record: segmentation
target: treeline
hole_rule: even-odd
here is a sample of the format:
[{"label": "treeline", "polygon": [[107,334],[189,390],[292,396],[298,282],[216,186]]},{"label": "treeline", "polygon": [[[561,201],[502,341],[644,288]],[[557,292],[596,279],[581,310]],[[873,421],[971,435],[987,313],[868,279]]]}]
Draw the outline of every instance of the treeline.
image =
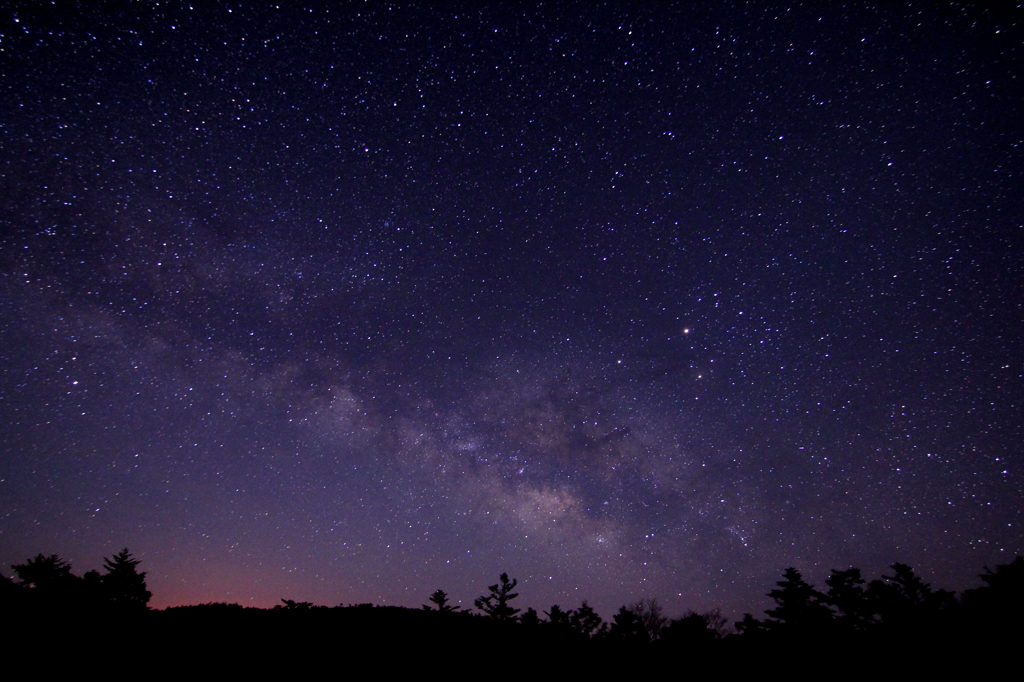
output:
[{"label": "treeline", "polygon": [[139,563],[126,549],[104,560],[102,573],[92,569],[80,577],[73,574],[71,565],[56,555],[45,556],[40,554],[12,567],[17,577],[17,582],[5,576],[0,576],[0,601],[6,611],[22,611],[33,610],[67,612],[113,611],[120,613],[135,613],[147,610],[152,595],[145,585],[145,573],[137,570]]},{"label": "treeline", "polygon": [[[995,638],[1024,631],[1024,558],[1016,557],[1011,563],[983,569],[981,586],[959,594],[931,587],[906,564],[892,564],[891,572],[867,583],[859,569],[832,570],[823,591],[805,581],[797,569],[788,567],[768,595],[776,604],[765,612],[766,618],[758,619],[748,613],[731,628],[717,609],[701,613],[690,611],[677,618],[667,618],[656,599],[645,599],[621,607],[607,624],[584,600],[580,608],[566,610],[556,605],[539,615],[532,607],[522,613],[511,606],[517,582],[502,574],[498,583],[489,587],[489,594],[476,599],[475,607],[493,620],[515,622],[525,629],[539,628],[584,639],[594,639],[638,645],[649,644],[667,647],[707,647],[726,639],[759,644],[907,641],[955,636],[960,639]],[[445,592],[438,590],[430,598],[431,605],[422,608],[451,611]]]},{"label": "treeline", "polygon": [[749,613],[731,627],[718,610],[668,617],[655,599],[643,599],[620,608],[607,623],[586,601],[574,609],[554,605],[543,611],[516,608],[517,581],[504,574],[474,602],[475,612],[452,604],[443,589],[435,591],[420,609],[376,606],[369,604],[329,607],[288,600],[271,609],[248,608],[233,604],[209,604],[152,610],[147,606],[151,596],[137,560],[125,549],[104,561],[104,571],[75,576],[69,564],[55,555],[35,557],[13,567],[17,579],[2,578],[0,600],[5,614],[27,620],[67,616],[80,622],[133,623],[132,632],[154,643],[218,641],[220,645],[237,647],[334,646],[342,643],[353,651],[370,652],[397,646],[429,652],[456,642],[467,651],[514,650],[520,656],[573,658],[594,662],[626,660],[623,653],[644,651],[651,661],[668,661],[684,653],[694,662],[770,652],[800,651],[802,659],[856,650],[863,661],[884,650],[911,652],[927,648],[954,646],[963,650],[999,652],[1004,643],[1019,640],[1024,609],[1024,558],[983,570],[980,586],[958,594],[930,586],[906,564],[892,564],[891,571],[869,583],[856,568],[832,571],[821,590],[805,581],[798,570],[789,567],[768,595],[775,603],[760,620]]}]

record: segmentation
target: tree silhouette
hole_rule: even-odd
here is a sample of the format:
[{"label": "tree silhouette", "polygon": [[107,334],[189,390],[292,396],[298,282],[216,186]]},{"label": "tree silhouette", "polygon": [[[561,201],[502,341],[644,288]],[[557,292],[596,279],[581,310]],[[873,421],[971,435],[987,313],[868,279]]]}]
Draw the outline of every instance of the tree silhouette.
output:
[{"label": "tree silhouette", "polygon": [[[448,613],[460,610],[461,606],[453,606],[448,604],[448,595],[442,590],[438,588],[427,600],[434,604],[438,612],[446,612]],[[428,610],[433,610],[429,605],[423,605],[423,609]]]},{"label": "tree silhouette", "polygon": [[502,573],[499,578],[499,583],[488,587],[490,595],[482,596],[473,601],[476,608],[482,611],[495,620],[504,621],[515,620],[516,615],[520,610],[509,605],[510,601],[519,596],[511,591],[517,586],[517,580],[509,580],[507,573]]},{"label": "tree silhouette", "polygon": [[905,628],[919,626],[927,619],[934,625],[933,617],[954,607],[955,601],[954,593],[944,590],[934,590],[917,575],[909,565],[896,563],[891,566],[894,575],[883,575],[881,580],[872,581],[868,588],[868,596],[874,604],[873,608],[880,614],[884,625]]},{"label": "tree silhouette", "polygon": [[1024,558],[1017,556],[1010,564],[996,565],[994,570],[984,567],[984,573],[979,576],[985,585],[965,592],[963,601],[967,611],[967,616],[974,620],[975,633],[985,632],[997,638],[1008,638],[1019,637],[1024,629],[1021,614],[1024,610]]},{"label": "tree silhouette", "polygon": [[541,621],[537,612],[533,607],[529,607],[519,618],[519,622],[525,627],[532,628],[539,626],[542,621]]},{"label": "tree silhouette", "polygon": [[563,628],[568,628],[571,616],[575,613],[572,610],[564,611],[556,604],[551,607],[550,611],[544,612],[547,617],[547,621],[550,625]]},{"label": "tree silhouette", "polygon": [[143,610],[148,609],[148,603],[153,594],[146,587],[145,579],[146,573],[137,571],[137,567],[142,561],[133,558],[126,547],[120,552],[109,558],[104,560],[104,568],[106,572],[101,578],[104,593],[108,600],[118,607],[135,610]]},{"label": "tree silhouette", "polygon": [[663,615],[662,608],[655,598],[648,598],[640,600],[630,607],[630,611],[636,616],[648,641],[652,642],[656,641],[660,638],[662,630],[669,620]]},{"label": "tree silhouette", "polygon": [[6,576],[0,575],[0,612],[2,612],[9,618],[16,612],[28,606],[32,596],[29,592],[29,590],[24,588]]},{"label": "tree silhouette", "polygon": [[693,647],[706,646],[711,644],[720,638],[720,634],[717,628],[712,624],[710,615],[689,611],[679,618],[670,621],[662,631],[662,641],[679,646]]},{"label": "tree silhouette", "polygon": [[71,573],[71,565],[56,555],[45,556],[39,553],[34,559],[30,558],[23,564],[12,566],[20,581],[18,585],[27,590],[26,596],[32,603],[45,608],[79,608],[83,599],[82,579]]},{"label": "tree silhouette", "polygon": [[823,601],[835,610],[836,624],[840,630],[851,631],[863,631],[874,623],[874,615],[864,587],[865,582],[859,569],[853,567],[843,571],[832,569],[830,577],[826,581],[828,588]]},{"label": "tree silhouette", "polygon": [[1009,611],[1019,611],[1024,610],[1024,558],[1017,556],[1011,563],[995,566],[995,570],[984,567],[984,573],[979,576],[986,586],[966,591],[965,598],[966,602],[979,601],[989,602],[993,605]]},{"label": "tree silhouette", "polygon": [[19,577],[21,586],[39,590],[53,590],[65,585],[69,582],[78,579],[71,572],[71,565],[54,554],[48,557],[40,553],[37,557],[28,559],[25,564],[11,566]]},{"label": "tree silhouette", "polygon": [[769,630],[765,622],[754,618],[750,613],[745,613],[740,621],[736,622],[735,627],[736,631],[742,635],[750,637],[757,637],[762,635]]},{"label": "tree silhouette", "polygon": [[722,615],[721,611],[718,607],[708,610],[701,614],[707,623],[708,629],[714,632],[719,639],[729,634],[728,619]]},{"label": "tree silhouette", "polygon": [[1010,564],[996,565],[995,570],[984,567],[984,573],[979,576],[988,588],[1004,591],[1007,596],[1012,596],[1014,600],[1019,602],[1024,596],[1024,558],[1017,556]]},{"label": "tree silhouette", "polygon": [[820,628],[828,623],[833,614],[825,603],[825,596],[804,580],[797,569],[790,567],[784,571],[783,580],[776,583],[777,587],[768,594],[777,604],[776,608],[765,611],[774,620],[768,622],[769,627],[780,628],[790,631],[798,630],[805,633],[820,632]]},{"label": "tree silhouette", "polygon": [[600,616],[588,604],[584,599],[580,608],[570,612],[569,623],[573,630],[586,637],[591,637],[599,635],[605,631],[607,627]]},{"label": "tree silhouette", "polygon": [[623,605],[613,617],[612,623],[609,630],[608,636],[613,639],[628,642],[642,642],[647,640],[646,632],[639,616],[629,607]]}]

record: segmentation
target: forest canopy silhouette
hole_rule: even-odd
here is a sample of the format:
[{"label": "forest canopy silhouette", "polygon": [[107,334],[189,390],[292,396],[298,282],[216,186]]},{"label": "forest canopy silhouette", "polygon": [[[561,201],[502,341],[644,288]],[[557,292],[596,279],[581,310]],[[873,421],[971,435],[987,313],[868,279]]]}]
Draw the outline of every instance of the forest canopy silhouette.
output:
[{"label": "forest canopy silhouette", "polygon": [[451,604],[447,592],[438,588],[419,609],[368,604],[325,606],[285,599],[269,610],[219,602],[152,610],[141,564],[126,548],[103,561],[103,570],[74,575],[71,564],[56,555],[38,555],[12,567],[16,578],[0,577],[0,603],[9,621],[26,622],[34,618],[133,622],[156,643],[184,634],[217,636],[218,641],[310,641],[327,637],[368,646],[398,645],[429,650],[455,640],[467,647],[522,647],[535,656],[584,656],[591,660],[625,657],[640,650],[667,660],[681,653],[704,661],[744,652],[751,654],[816,647],[817,654],[852,647],[867,655],[897,649],[906,653],[944,643],[955,643],[960,650],[1006,655],[1005,643],[1018,640],[1022,630],[1020,616],[1024,603],[1024,557],[982,571],[981,585],[958,594],[929,585],[906,564],[896,563],[881,577],[868,581],[857,568],[833,570],[820,589],[806,581],[797,568],[786,568],[780,579],[767,594],[775,604],[759,619],[748,613],[731,626],[718,610],[667,615],[654,597],[623,605],[607,622],[585,601],[573,609],[554,604],[542,611],[516,608],[518,581],[504,573],[474,601],[476,612]]}]

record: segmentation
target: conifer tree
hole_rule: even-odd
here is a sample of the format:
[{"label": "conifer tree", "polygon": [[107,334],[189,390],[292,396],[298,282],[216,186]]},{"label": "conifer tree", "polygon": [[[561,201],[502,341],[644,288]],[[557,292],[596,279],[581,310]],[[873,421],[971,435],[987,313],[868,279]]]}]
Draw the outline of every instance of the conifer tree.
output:
[{"label": "conifer tree", "polygon": [[587,637],[592,637],[597,635],[603,633],[606,627],[601,618],[588,603],[584,600],[580,608],[571,612],[570,619],[570,624],[572,628],[581,634]]},{"label": "conifer tree", "polygon": [[571,610],[567,611],[562,610],[560,606],[555,603],[548,612],[544,612],[547,617],[547,622],[553,626],[562,627],[568,627],[571,616],[575,613]]},{"label": "conifer tree", "polygon": [[533,607],[529,607],[519,618],[519,623],[528,628],[534,628],[540,625],[541,621],[537,612]]},{"label": "conifer tree", "polygon": [[147,589],[145,581],[146,573],[137,571],[140,560],[134,559],[126,547],[120,552],[109,558],[104,560],[104,568],[106,572],[101,577],[105,595],[109,601],[120,607],[141,610],[147,609],[152,593]]},{"label": "conifer tree", "polygon": [[517,597],[518,593],[511,592],[517,586],[517,580],[508,578],[507,573],[501,573],[499,583],[488,587],[490,595],[478,597],[474,603],[476,607],[495,620],[504,621],[515,620],[520,610],[509,605],[510,601]]},{"label": "conifer tree", "polygon": [[813,631],[831,620],[832,614],[825,602],[825,596],[804,580],[797,569],[790,567],[784,571],[783,580],[776,583],[777,588],[769,592],[769,596],[776,602],[777,606],[765,612],[775,621],[768,621],[769,626],[784,627],[789,630]]},{"label": "conifer tree", "polygon": [[942,612],[951,610],[956,603],[954,594],[946,590],[935,590],[919,576],[906,564],[896,563],[891,566],[894,575],[883,575],[881,580],[871,581],[867,593],[873,604],[873,608],[879,613],[883,625],[899,628],[911,629],[924,624],[934,625],[934,617]]},{"label": "conifer tree", "polygon": [[833,569],[830,577],[826,581],[828,588],[824,601],[835,610],[836,623],[841,630],[863,631],[874,623],[870,600],[868,600],[864,580],[859,569],[852,567],[842,571]]},{"label": "conifer tree", "polygon": [[644,642],[647,638],[646,632],[639,616],[629,607],[623,605],[613,617],[612,623],[608,632],[608,636],[613,639],[629,642]]},{"label": "conifer tree", "polygon": [[[437,589],[428,599],[435,607],[438,612],[457,612],[462,607],[450,605],[448,596],[443,590]],[[433,610],[429,605],[423,605],[423,610]]]}]

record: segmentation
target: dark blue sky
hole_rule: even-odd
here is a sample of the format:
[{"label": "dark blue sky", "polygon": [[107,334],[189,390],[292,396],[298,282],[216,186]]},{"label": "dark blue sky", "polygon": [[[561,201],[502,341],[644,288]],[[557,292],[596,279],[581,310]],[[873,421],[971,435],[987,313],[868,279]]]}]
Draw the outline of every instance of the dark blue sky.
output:
[{"label": "dark blue sky", "polygon": [[666,3],[587,6],[449,5],[443,10],[371,3],[293,5],[282,10],[234,2],[79,5],[6,2],[0,12],[0,566],[56,552],[83,572],[126,545],[143,561],[156,606],[210,601],[420,604],[438,587],[467,605],[504,571],[519,579],[522,605],[575,607],[586,598],[607,618],[622,603],[656,596],[671,614],[721,605],[731,616],[764,607],[765,594],[787,565],[820,583],[830,568],[861,567],[870,578],[900,560],[943,588],[973,587],[982,565],[1008,562],[1022,550],[1022,402],[1024,398],[1024,236],[1022,196],[1024,12],[1012,6]]}]

